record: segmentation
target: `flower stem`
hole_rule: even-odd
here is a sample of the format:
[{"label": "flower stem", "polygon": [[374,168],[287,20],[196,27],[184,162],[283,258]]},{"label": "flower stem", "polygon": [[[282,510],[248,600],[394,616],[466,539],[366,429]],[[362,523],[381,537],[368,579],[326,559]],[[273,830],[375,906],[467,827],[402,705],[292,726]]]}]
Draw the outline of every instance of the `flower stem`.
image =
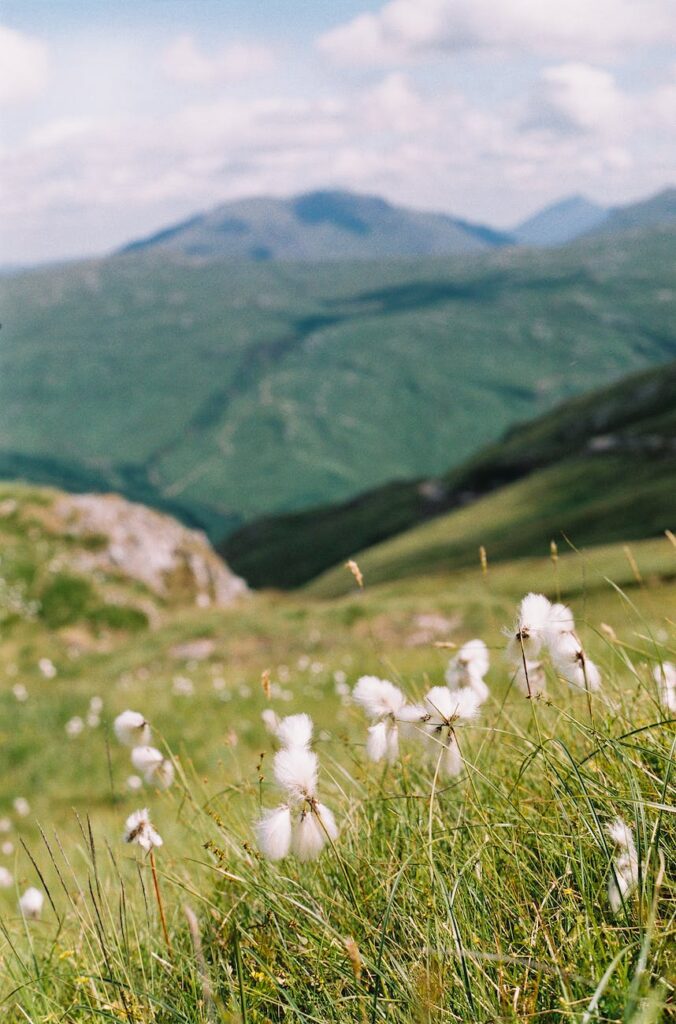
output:
[{"label": "flower stem", "polygon": [[164,937],[170,956],[172,955],[172,949],[167,927],[163,905],[160,892],[159,883],[156,868],[154,853],[151,849],[149,858],[155,894],[158,906],[159,914]]}]

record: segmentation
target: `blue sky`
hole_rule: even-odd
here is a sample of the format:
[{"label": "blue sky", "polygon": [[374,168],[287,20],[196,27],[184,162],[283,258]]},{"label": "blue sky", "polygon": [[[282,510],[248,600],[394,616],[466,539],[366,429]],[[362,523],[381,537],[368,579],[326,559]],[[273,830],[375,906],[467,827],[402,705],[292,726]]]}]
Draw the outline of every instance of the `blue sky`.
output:
[{"label": "blue sky", "polygon": [[383,2],[254,0],[4,0],[0,9],[0,264],[101,253],[196,210],[233,198],[260,193],[285,195],[315,187],[338,187],[381,194],[393,201],[507,227],[548,202],[578,191],[604,203],[626,203],[675,182],[676,148],[676,4],[669,0],[566,0],[387,0]]}]

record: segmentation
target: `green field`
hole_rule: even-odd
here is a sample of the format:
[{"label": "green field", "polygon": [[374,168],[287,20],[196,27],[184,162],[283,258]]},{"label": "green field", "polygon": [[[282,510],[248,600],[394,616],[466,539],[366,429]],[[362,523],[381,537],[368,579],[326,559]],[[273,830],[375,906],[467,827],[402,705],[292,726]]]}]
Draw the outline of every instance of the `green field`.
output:
[{"label": "green field", "polygon": [[[674,525],[676,482],[676,361],[659,368],[631,375],[618,383],[569,400],[538,419],[513,427],[500,441],[488,446],[463,464],[438,477],[391,483],[363,494],[349,502],[255,521],[230,536],[220,548],[227,562],[255,587],[293,587],[305,583],[359,551],[381,544],[376,553],[360,555],[381,579],[415,573],[418,559],[420,571],[427,572],[434,565],[459,566],[474,558],[479,544],[489,545],[491,558],[508,558],[541,551],[550,538],[577,545],[653,536]],[[341,570],[332,574],[340,586],[346,584]],[[409,531],[410,537],[381,543]],[[442,515],[459,507],[466,511]]]},{"label": "green field", "polygon": [[[86,577],[87,592],[63,581],[65,558],[80,541],[50,528],[51,493],[7,484],[0,493],[1,596],[0,607],[0,818],[10,818],[0,857],[15,883],[0,892],[0,1005],[9,1024],[110,1021],[138,1024],[211,1024],[215,1021],[455,1022],[465,1020],[653,1023],[673,1010],[674,882],[666,866],[674,861],[673,788],[674,725],[659,703],[651,670],[675,653],[672,610],[676,597],[676,551],[667,538],[597,547],[552,561],[546,555],[463,569],[430,564],[431,571],[377,586],[376,569],[365,564],[366,586],[329,600],[305,593],[252,595],[230,610],[205,611],[153,595],[118,575]],[[462,729],[463,776],[442,780],[409,741],[401,765],[383,769],[364,760],[365,718],[337,692],[367,671],[389,677],[414,698],[441,681],[449,652],[434,644],[461,642],[479,634],[491,649],[490,690],[479,721]],[[267,863],[256,853],[251,824],[261,807],[275,806],[270,767],[272,741],[261,728],[263,670],[272,675],[271,705],[281,714],[307,710],[316,721],[321,798],[335,812],[341,835],[316,863]],[[604,689],[589,702],[548,672],[547,697],[530,703],[514,689],[503,651],[518,599],[530,588],[571,603],[585,647],[602,671]],[[169,791],[128,791],[129,755],[112,737],[112,718],[127,706],[143,711],[155,728],[155,741],[174,757],[178,779]],[[619,813],[635,831],[639,854],[639,889],[617,916],[606,899],[612,852],[603,827]],[[120,840],[126,815],[146,805],[165,842],[156,857],[172,949],[164,943],[147,859]],[[40,921],[21,921],[16,896],[30,884],[50,893]],[[93,695],[104,702],[99,722],[70,737],[65,726],[76,716],[86,719]],[[113,597],[117,607],[146,608],[146,622],[100,617]],[[184,905],[195,911],[200,945],[191,936]],[[17,796],[28,800],[31,812],[21,817],[12,807]],[[48,657],[57,672],[47,679],[37,663]]]},{"label": "green field", "polygon": [[489,255],[370,264],[190,263],[146,253],[38,270],[0,280],[3,315],[0,350],[0,474],[80,490],[116,490],[204,525],[216,540],[253,517],[346,499],[378,483],[445,472],[499,437],[508,426],[551,408],[558,400],[674,357],[676,234],[667,229],[540,252],[505,250]]}]

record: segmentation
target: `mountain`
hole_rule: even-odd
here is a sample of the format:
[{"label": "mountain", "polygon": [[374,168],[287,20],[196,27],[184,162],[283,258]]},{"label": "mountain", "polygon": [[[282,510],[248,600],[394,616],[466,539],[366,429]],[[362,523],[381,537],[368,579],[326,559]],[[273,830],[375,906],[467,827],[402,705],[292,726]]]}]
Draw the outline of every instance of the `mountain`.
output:
[{"label": "mountain", "polygon": [[676,231],[598,239],[546,251],[506,249],[484,254],[371,263],[345,261],[321,264],[235,261],[182,262],[152,250],[45,269],[0,279],[0,475],[82,491],[111,491],[170,512],[218,540],[254,518],[343,501],[387,481],[432,477],[462,463],[516,422],[542,414],[563,399],[676,357]]},{"label": "mountain", "polygon": [[234,258],[258,261],[273,260],[310,261],[396,258],[474,252],[510,244],[513,239],[502,233],[442,214],[420,212],[393,205],[381,198],[338,191],[316,191],[289,199],[255,198],[230,202],[127,245],[122,251],[128,253],[152,250],[186,258],[208,259]]},{"label": "mountain", "polygon": [[[469,504],[416,526],[355,555],[369,585],[476,565],[480,545],[485,546],[490,563],[545,554],[554,539],[562,551],[655,537],[674,527],[674,495],[676,491],[676,362],[667,368],[627,380],[617,387],[592,394],[561,407],[555,414],[512,432],[502,445],[495,446],[448,481],[449,489],[463,484],[475,488],[462,498]],[[330,570],[309,586],[313,595],[325,597],[349,592],[353,584],[342,566]],[[669,575],[669,548],[665,540],[663,559]]]},{"label": "mountain", "polygon": [[[254,586],[296,587],[365,548],[372,549],[359,557],[360,565],[369,569],[371,581],[395,577],[424,562],[425,571],[433,571],[436,558],[448,569],[476,562],[478,545],[487,544],[494,559],[542,552],[552,537],[560,540],[563,532],[577,544],[598,543],[652,536],[673,525],[673,496],[676,491],[676,361],[664,367],[626,378],[618,384],[566,402],[534,421],[512,428],[501,440],[443,476],[391,484],[362,495],[348,503],[254,522],[229,537],[220,548],[226,560]],[[328,575],[340,587],[341,569]],[[449,516],[442,514],[458,507],[464,509]],[[412,529],[432,518],[434,523]]]},{"label": "mountain", "polygon": [[620,233],[638,231],[654,228],[670,227],[676,224],[676,187],[671,187],[647,199],[631,204],[609,208],[607,217],[587,234],[599,237],[614,235]]},{"label": "mountain", "polygon": [[516,243],[536,247],[544,247],[562,245],[600,226],[608,216],[608,211],[603,207],[581,196],[571,196],[545,208],[516,226],[511,233]]}]

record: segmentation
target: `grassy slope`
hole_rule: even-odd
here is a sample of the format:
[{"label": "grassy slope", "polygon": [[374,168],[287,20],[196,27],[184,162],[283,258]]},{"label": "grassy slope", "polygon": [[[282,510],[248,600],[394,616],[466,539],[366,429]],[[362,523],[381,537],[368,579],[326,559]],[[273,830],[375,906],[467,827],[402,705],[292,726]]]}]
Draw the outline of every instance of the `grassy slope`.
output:
[{"label": "grassy slope", "polygon": [[[512,428],[500,442],[490,445],[463,465],[434,480],[393,483],[364,494],[349,503],[253,522],[228,538],[222,546],[224,557],[255,586],[297,586],[350,556],[474,498],[539,469],[567,460],[563,472],[551,471],[521,490],[533,502],[532,517],[536,528],[525,522],[494,546],[492,556],[511,557],[526,550],[537,550],[547,538],[569,528],[580,543],[651,535],[672,524],[670,495],[676,470],[676,368],[676,361],[666,367],[632,376],[615,385],[569,401],[535,421]],[[589,439],[613,436],[615,448],[589,453]],[[497,496],[487,506],[501,524],[501,497]],[[478,516],[486,543],[493,536],[480,512]],[[459,522],[472,523],[475,514],[470,510]],[[465,557],[474,558],[475,546],[465,550]],[[429,531],[444,534],[443,522]]]},{"label": "grassy slope", "polygon": [[[638,1024],[630,1004],[669,975],[674,890],[668,878],[657,888],[658,853],[673,858],[674,829],[662,807],[669,803],[668,754],[672,733],[655,703],[648,665],[668,653],[668,609],[675,596],[674,551],[665,539],[633,545],[643,584],[618,546],[562,557],[556,575],[547,558],[504,563],[483,578],[478,568],[404,580],[326,601],[259,595],[226,612],[162,609],[158,629],[91,637],[77,649],[71,632],[18,616],[3,626],[0,662],[0,816],[11,816],[14,854],[0,854],[22,888],[47,882],[57,911],[46,905],[42,921],[24,928],[15,911],[15,890],[0,891],[2,914],[0,999],[7,1021],[124,1020],[205,1024],[213,1020],[181,907],[188,901],[198,915],[210,982],[222,1019],[235,1019],[243,992],[249,1018],[361,1022],[365,1017],[407,1024],[423,1011],[426,1020],[448,1024],[459,1019],[501,1019],[515,1024],[531,1016],[578,1022],[614,956],[624,950],[602,993],[602,1018]],[[406,744],[404,768],[375,773],[363,758],[365,723],[357,709],[343,705],[334,691],[333,672],[342,671],[351,685],[363,671],[390,675],[413,696],[441,678],[448,652],[411,643],[430,614],[441,618],[440,640],[483,635],[492,650],[491,697],[478,724],[462,733],[467,777],[449,785]],[[251,817],[275,801],[268,764],[269,739],[262,735],[258,716],[265,702],[258,679],[264,667],[272,671],[274,707],[281,713],[308,710],[318,724],[322,796],[342,825],[338,844],[315,865],[265,865],[252,852]],[[530,706],[512,691],[500,651],[516,598],[532,587],[572,602],[585,641],[604,672],[606,694],[594,700],[595,732],[590,731],[586,704],[550,678],[551,702]],[[177,758],[179,781],[170,792],[128,793],[129,753],[106,739],[114,715],[127,706],[142,709]],[[642,870],[641,900],[613,921],[604,897],[610,866],[600,826],[619,812],[637,828]],[[164,949],[147,866],[118,839],[126,814],[146,803],[166,842],[157,857],[175,954]],[[45,536],[35,521],[31,535],[16,533],[24,560],[40,568],[71,540]],[[92,694],[105,701],[101,725],[66,740],[63,726],[72,715],[84,715]],[[171,654],[175,643],[197,637],[213,639],[214,651],[204,662]],[[342,942],[351,936],[364,966],[356,978]],[[40,656],[52,657],[59,674],[47,682],[36,669]],[[193,681],[192,697],[176,694],[171,680],[180,675]],[[31,814],[20,819],[10,806],[18,794],[31,801]],[[41,500],[38,491],[10,490],[22,505]],[[233,935],[240,936],[242,975],[238,984]],[[10,688],[21,680],[29,699],[18,703]],[[37,829],[42,823],[64,886]],[[39,878],[19,839],[24,839],[43,877]],[[87,817],[96,846],[96,857],[88,850]],[[608,623],[619,639],[613,643],[599,624]],[[637,975],[641,947],[647,969]]]},{"label": "grassy slope", "polygon": [[425,260],[377,265],[244,265],[228,262],[189,266],[146,254],[23,274],[0,281],[3,321],[0,351],[0,472],[80,488],[114,489],[204,523],[213,536],[221,536],[247,518],[345,499],[377,482],[439,472],[461,462],[512,424],[550,408],[557,400],[639,368],[668,360],[675,352],[673,270],[676,234],[661,232],[627,240],[595,241],[547,254],[505,252],[487,257]]}]

